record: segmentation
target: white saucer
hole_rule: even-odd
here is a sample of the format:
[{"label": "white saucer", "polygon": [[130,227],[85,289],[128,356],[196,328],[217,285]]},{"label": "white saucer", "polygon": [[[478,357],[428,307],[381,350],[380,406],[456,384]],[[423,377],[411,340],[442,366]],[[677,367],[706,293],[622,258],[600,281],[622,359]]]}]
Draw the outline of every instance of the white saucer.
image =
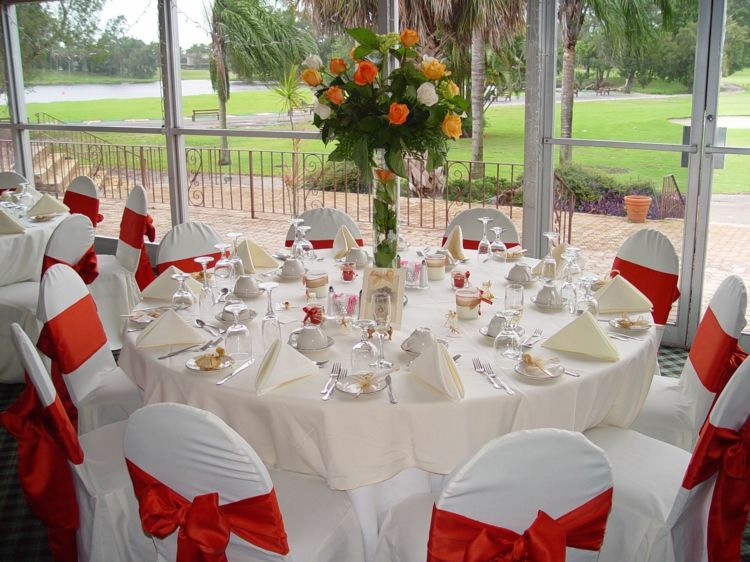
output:
[{"label": "white saucer", "polygon": [[196,363],[195,358],[190,358],[186,363],[186,367],[191,370],[207,373],[216,372],[230,367],[234,364],[234,360],[229,356],[225,356],[221,363],[219,367],[215,369],[201,369]]},{"label": "white saucer", "polygon": [[[488,333],[488,326],[484,326],[479,329],[480,334],[490,339],[494,340],[496,336],[493,336]],[[519,337],[523,337],[525,333],[525,329],[521,326],[517,326],[515,330]]]},{"label": "white saucer", "polygon": [[297,341],[299,341],[295,339],[293,340],[291,339],[288,341],[289,345],[301,353],[313,353],[323,351],[333,346],[334,342],[333,337],[327,336],[328,340],[326,345],[322,347],[318,348],[306,349],[299,349],[297,346]]},{"label": "white saucer", "polygon": [[554,305],[542,304],[537,301],[535,296],[532,296],[530,299],[533,304],[538,308],[542,310],[549,311],[559,311],[564,309],[565,305],[563,302],[559,305]]},{"label": "white saucer", "polygon": [[646,326],[635,326],[625,327],[619,325],[620,318],[614,318],[609,320],[608,324],[615,330],[625,333],[642,333],[648,331],[652,326],[653,328],[653,323],[650,323]]},{"label": "white saucer", "polygon": [[[257,316],[257,312],[251,309],[248,309],[239,314],[239,319],[241,323],[248,322],[252,320]],[[226,320],[223,316],[222,312],[219,312],[213,317],[217,320],[229,324],[233,323],[233,316]]]},{"label": "white saucer", "polygon": [[387,386],[385,376],[382,376],[373,380],[373,387],[365,391],[361,390],[360,380],[362,375],[349,375],[336,381],[336,389],[342,392],[356,397],[360,395],[373,394],[382,391]]},{"label": "white saucer", "polygon": [[518,281],[510,279],[507,275],[503,278],[509,283],[514,284],[519,284],[524,286],[525,287],[529,287],[534,285],[537,281],[537,279],[533,278],[531,280],[527,281]]},{"label": "white saucer", "polygon": [[518,362],[514,367],[514,371],[526,379],[535,381],[536,382],[542,382],[556,379],[564,373],[564,367],[558,363],[550,365],[545,364],[545,369],[551,374],[548,374],[538,368],[529,366],[522,362]]}]

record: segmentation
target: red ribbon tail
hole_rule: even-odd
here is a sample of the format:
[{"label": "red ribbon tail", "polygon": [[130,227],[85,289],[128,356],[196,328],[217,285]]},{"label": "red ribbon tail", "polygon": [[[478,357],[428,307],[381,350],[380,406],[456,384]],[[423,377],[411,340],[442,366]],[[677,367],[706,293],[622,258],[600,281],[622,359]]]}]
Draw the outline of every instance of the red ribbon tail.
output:
[{"label": "red ribbon tail", "polygon": [[52,558],[56,562],[78,562],[76,535],[76,529],[47,527],[48,542]]},{"label": "red ribbon tail", "polygon": [[156,277],[149,259],[145,246],[140,251],[139,263],[135,275],[136,281],[140,290],[144,290]]}]

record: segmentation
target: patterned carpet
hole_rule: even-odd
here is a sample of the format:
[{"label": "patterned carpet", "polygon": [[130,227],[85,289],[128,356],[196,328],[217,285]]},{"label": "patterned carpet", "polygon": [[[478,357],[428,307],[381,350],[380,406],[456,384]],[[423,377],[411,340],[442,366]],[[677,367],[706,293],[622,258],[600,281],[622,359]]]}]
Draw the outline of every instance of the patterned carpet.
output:
[{"label": "patterned carpet", "polygon": [[[0,427],[0,538],[0,562],[20,561],[25,562],[46,562],[51,560],[43,527],[28,510],[19,487],[16,474],[16,457],[15,440]],[[669,376],[679,376],[687,354],[684,350],[662,348],[659,354],[659,361],[662,374]],[[0,410],[4,410],[15,399],[23,385],[0,385]],[[750,562],[750,525],[746,528],[742,551],[741,562]]]}]

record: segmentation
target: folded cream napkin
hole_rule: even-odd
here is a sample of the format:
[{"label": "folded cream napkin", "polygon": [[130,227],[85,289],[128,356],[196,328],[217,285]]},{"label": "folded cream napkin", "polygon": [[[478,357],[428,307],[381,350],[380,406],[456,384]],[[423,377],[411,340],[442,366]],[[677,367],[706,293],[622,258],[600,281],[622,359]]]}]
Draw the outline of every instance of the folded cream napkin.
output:
[{"label": "folded cream napkin", "polygon": [[648,298],[626,279],[622,275],[618,275],[598,291],[595,295],[599,305],[599,312],[604,314],[611,313],[631,312],[635,313],[642,312],[650,312],[652,308],[652,303]]},{"label": "folded cream napkin", "polygon": [[466,257],[463,251],[463,235],[461,226],[457,225],[449,233],[443,248],[447,250],[455,260],[464,260]]},{"label": "folded cream napkin", "polygon": [[464,395],[464,388],[456,366],[446,347],[437,341],[434,344],[424,350],[419,357],[411,363],[411,373],[452,400],[460,400]]},{"label": "folded cream napkin", "polygon": [[597,321],[589,312],[585,312],[547,339],[541,346],[551,349],[581,354],[609,361],[617,361],[620,354],[607,335],[602,329]]},{"label": "folded cream napkin", "polygon": [[[142,291],[142,298],[172,301],[172,297],[177,290],[178,286],[178,282],[170,277],[171,275],[183,272],[175,266],[171,266],[164,271]],[[202,287],[201,283],[190,276],[186,281],[186,285],[197,299]]]},{"label": "folded cream napkin", "polygon": [[[568,246],[565,242],[560,243],[552,249],[551,254],[555,259],[557,264],[557,272],[558,276],[561,273],[562,257],[561,257],[563,253]],[[542,271],[542,267],[544,260],[542,259],[532,270],[532,274],[536,276],[541,275]]]},{"label": "folded cream napkin", "polygon": [[312,361],[281,340],[276,340],[267,351],[259,367],[256,382],[256,392],[259,396],[290,382],[315,374],[319,371]]},{"label": "folded cream napkin", "polygon": [[256,273],[256,268],[278,268],[278,262],[265,250],[255,242],[246,239],[238,244],[237,250],[238,254],[242,261],[244,269],[246,274]]},{"label": "folded cream napkin", "polygon": [[2,209],[0,209],[0,234],[17,234],[24,233],[25,229],[22,223]]},{"label": "folded cream napkin", "polygon": [[169,309],[157,319],[151,322],[138,336],[136,340],[136,347],[152,347],[177,344],[186,345],[203,343],[207,340],[202,333],[182,320],[174,310]]},{"label": "folded cream napkin", "polygon": [[32,217],[42,215],[69,211],[69,207],[56,199],[47,194],[43,194],[41,198],[36,202],[28,212],[28,215]]},{"label": "folded cream napkin", "polygon": [[352,248],[359,247],[355,239],[346,225],[342,225],[339,229],[333,241],[333,250],[335,259],[341,259],[345,257]]}]

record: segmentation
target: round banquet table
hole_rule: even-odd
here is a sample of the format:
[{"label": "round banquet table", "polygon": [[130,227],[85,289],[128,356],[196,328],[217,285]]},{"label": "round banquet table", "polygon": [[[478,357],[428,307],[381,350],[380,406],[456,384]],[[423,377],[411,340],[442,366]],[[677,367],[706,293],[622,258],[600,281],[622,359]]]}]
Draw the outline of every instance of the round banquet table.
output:
[{"label": "round banquet table", "polygon": [[55,228],[68,213],[56,216],[49,221],[41,222],[36,222],[25,219],[21,220],[26,230],[23,234],[0,234],[0,260],[4,266],[0,270],[0,287],[23,281],[39,281],[40,277],[42,260],[47,242]]},{"label": "round banquet table", "polygon": [[[215,413],[243,436],[269,467],[324,477],[331,488],[350,491],[366,536],[368,554],[372,554],[378,523],[388,504],[419,490],[414,474],[445,475],[489,440],[516,430],[545,427],[582,431],[603,424],[628,427],[639,413],[650,386],[658,345],[657,333],[653,327],[637,341],[613,341],[621,357],[616,363],[535,347],[533,353],[545,358],[557,356],[568,369],[581,373],[579,379],[566,375],[541,383],[528,381],[513,373],[495,370],[516,392],[512,396],[492,387],[486,378],[472,370],[472,357],[493,360],[493,340],[478,333],[502,304],[506,273],[514,263],[478,263],[474,252],[467,252],[472,283],[479,286],[488,279],[497,298],[493,307],[483,303],[481,316],[477,320],[459,321],[460,335],[449,338],[449,353],[462,355],[457,364],[466,394],[462,400],[452,401],[409,373],[407,363],[411,359],[399,346],[415,327],[430,327],[438,336],[446,334],[446,313],[455,307],[454,291],[449,287],[449,275],[426,290],[409,290],[401,326],[386,345],[385,355],[400,369],[391,376],[398,405],[390,404],[386,391],[354,398],[336,391],[330,401],[322,402],[320,392],[336,359],[349,368],[351,347],[360,339],[358,330],[348,330],[329,320],[325,328],[336,341],[331,349],[316,354],[313,359],[330,359],[318,375],[302,378],[260,396],[254,390],[261,350],[259,322],[268,304],[265,294],[247,302],[259,315],[251,324],[256,363],[221,387],[214,384],[226,371],[216,374],[195,373],[184,366],[190,352],[160,361],[156,357],[185,346],[135,348],[136,333],[126,333],[119,365],[143,388],[145,403],[168,401],[192,405]],[[288,301],[295,307],[279,313],[283,339],[302,324],[305,290],[299,280],[281,283],[272,295],[275,303]],[[542,312],[529,301],[539,288],[539,284],[526,288],[522,324],[527,334],[539,327],[547,337],[574,319],[566,312]],[[362,276],[345,285],[330,251],[320,251],[325,260],[308,265],[310,270],[327,270],[336,292],[359,293]],[[395,492],[377,484],[400,480]],[[402,259],[417,260],[416,253],[402,251]],[[181,312],[189,322],[196,316]]]}]

